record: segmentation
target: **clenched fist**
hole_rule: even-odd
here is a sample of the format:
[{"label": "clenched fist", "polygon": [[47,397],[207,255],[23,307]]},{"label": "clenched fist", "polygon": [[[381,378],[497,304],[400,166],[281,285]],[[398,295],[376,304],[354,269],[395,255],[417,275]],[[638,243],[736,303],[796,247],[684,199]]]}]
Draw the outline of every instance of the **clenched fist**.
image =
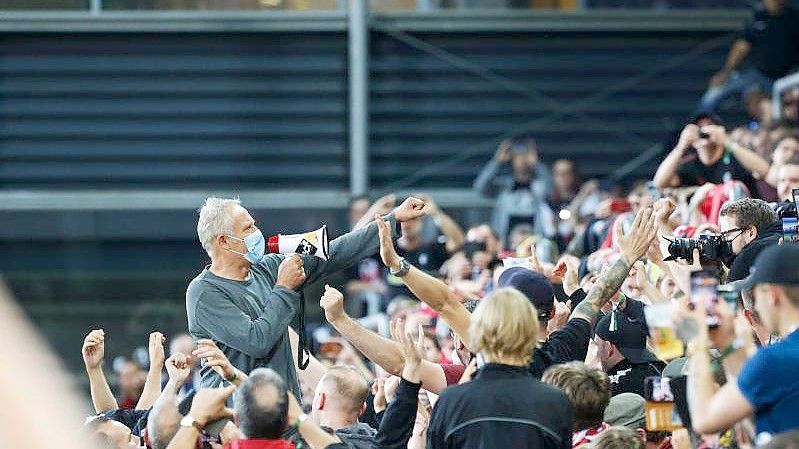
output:
[{"label": "clenched fist", "polygon": [[409,197],[399,206],[394,211],[394,216],[398,222],[403,222],[415,219],[424,215],[428,212],[425,208],[426,205],[424,201],[413,197]]},{"label": "clenched fist", "polygon": [[325,285],[325,291],[320,300],[320,306],[325,312],[325,316],[329,322],[333,322],[344,316],[343,295],[340,291],[328,285]]},{"label": "clenched fist", "polygon": [[279,266],[276,284],[292,290],[296,290],[300,288],[305,281],[306,277],[302,258],[296,255],[293,255],[286,258]]}]

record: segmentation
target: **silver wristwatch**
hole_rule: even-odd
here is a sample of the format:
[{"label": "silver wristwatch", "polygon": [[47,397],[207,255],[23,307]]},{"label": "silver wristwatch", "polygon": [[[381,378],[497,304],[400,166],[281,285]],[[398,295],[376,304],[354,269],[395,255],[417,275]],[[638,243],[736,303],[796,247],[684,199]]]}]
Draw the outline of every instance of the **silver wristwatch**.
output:
[{"label": "silver wristwatch", "polygon": [[402,277],[406,275],[409,271],[411,266],[409,262],[405,258],[401,258],[398,271],[393,269],[394,268],[390,268],[390,273],[394,276],[398,277]]}]

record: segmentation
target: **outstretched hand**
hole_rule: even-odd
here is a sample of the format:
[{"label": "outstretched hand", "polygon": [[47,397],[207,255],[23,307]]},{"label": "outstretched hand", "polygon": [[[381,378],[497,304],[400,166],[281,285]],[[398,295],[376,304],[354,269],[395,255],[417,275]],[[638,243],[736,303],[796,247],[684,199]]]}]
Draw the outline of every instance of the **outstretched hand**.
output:
[{"label": "outstretched hand", "polygon": [[102,364],[104,356],[104,329],[94,329],[85,337],[82,349],[83,360],[87,370],[98,369]]},{"label": "outstretched hand", "polygon": [[397,270],[399,269],[400,261],[401,258],[398,254],[395,247],[389,223],[382,219],[379,215],[375,215],[375,221],[378,228],[380,247],[380,256],[385,266]]},{"label": "outstretched hand", "polygon": [[394,328],[392,334],[396,336],[398,342],[400,343],[405,361],[405,365],[402,374],[403,378],[410,382],[416,383],[420,382],[419,368],[421,364],[421,355],[423,350],[424,334],[422,326],[418,325],[418,334],[415,339],[410,333],[406,332],[404,321],[396,320],[391,324]]},{"label": "outstretched hand", "polygon": [[164,344],[167,338],[160,332],[152,332],[149,336],[149,348],[148,348],[150,363],[150,370],[156,369],[159,371],[163,368],[165,360],[165,355]]},{"label": "outstretched hand", "polygon": [[231,385],[223,388],[204,388],[199,390],[193,398],[190,414],[200,425],[204,426],[210,422],[223,418],[232,418],[235,412],[225,406],[227,399],[233,394],[236,389],[235,385]]},{"label": "outstretched hand", "polygon": [[177,353],[170,356],[165,362],[165,366],[170,380],[181,386],[185,383],[191,373],[191,363],[189,357],[181,353]]},{"label": "outstretched hand", "polygon": [[646,207],[639,211],[636,215],[629,232],[624,234],[622,225],[618,220],[614,226],[614,239],[618,246],[622,256],[629,267],[646,253],[657,236],[655,224],[656,217],[652,207]]}]

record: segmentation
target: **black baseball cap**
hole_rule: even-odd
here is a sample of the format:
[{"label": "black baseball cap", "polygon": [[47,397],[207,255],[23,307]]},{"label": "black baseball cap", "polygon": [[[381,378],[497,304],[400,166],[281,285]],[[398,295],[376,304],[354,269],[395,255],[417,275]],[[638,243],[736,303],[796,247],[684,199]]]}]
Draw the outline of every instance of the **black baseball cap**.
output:
[{"label": "black baseball cap", "polygon": [[554,293],[553,288],[547,277],[542,274],[523,267],[513,267],[504,271],[499,277],[498,284],[500,288],[514,288],[524,294],[537,310],[541,321],[548,319],[553,307]]},{"label": "black baseball cap", "polygon": [[772,245],[760,252],[750,270],[750,274],[742,283],[737,286],[739,290],[743,289],[750,290],[757,284],[766,283],[780,285],[792,285],[799,286],[799,245],[792,243],[785,243],[781,245]]},{"label": "black baseball cap", "polygon": [[[604,340],[613,344],[626,359],[635,364],[641,363],[654,362],[659,360],[653,353],[646,348],[648,330],[647,325],[642,316],[637,313],[631,315],[621,310],[616,310],[602,317],[595,327],[595,334]],[[616,329],[610,330],[614,314],[616,318]],[[633,300],[628,300],[627,309],[637,300]]]}]

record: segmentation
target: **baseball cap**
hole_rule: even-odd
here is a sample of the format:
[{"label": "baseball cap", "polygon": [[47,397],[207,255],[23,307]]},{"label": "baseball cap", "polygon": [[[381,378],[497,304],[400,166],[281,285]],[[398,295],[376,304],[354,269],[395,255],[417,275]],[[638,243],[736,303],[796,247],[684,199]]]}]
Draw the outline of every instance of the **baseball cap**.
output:
[{"label": "baseball cap", "polygon": [[523,267],[513,267],[504,271],[500,276],[498,282],[499,287],[503,288],[507,287],[514,288],[524,294],[537,310],[539,315],[539,319],[548,319],[551,311],[553,307],[554,293],[552,286],[547,277],[542,274]]},{"label": "baseball cap", "polygon": [[604,412],[604,421],[612,426],[622,426],[635,430],[639,428],[645,428],[646,423],[645,400],[642,396],[634,393],[625,392],[612,397]]},{"label": "baseball cap", "polygon": [[799,285],[799,245],[788,243],[780,245],[772,245],[763,250],[756,258],[750,271],[750,275],[741,283],[737,285],[739,290],[745,289],[748,290],[754,288],[756,284],[766,283],[780,285]]},{"label": "baseball cap", "polygon": [[[624,311],[615,311],[602,317],[597,324],[595,330],[595,334],[604,340],[613,344],[626,359],[633,363],[642,363],[658,361],[659,359],[650,351],[646,347],[646,341],[648,332],[646,323],[640,313],[629,314]],[[611,330],[612,318],[615,313],[617,322],[614,330]],[[629,300],[628,308],[632,305],[634,300]]]}]

